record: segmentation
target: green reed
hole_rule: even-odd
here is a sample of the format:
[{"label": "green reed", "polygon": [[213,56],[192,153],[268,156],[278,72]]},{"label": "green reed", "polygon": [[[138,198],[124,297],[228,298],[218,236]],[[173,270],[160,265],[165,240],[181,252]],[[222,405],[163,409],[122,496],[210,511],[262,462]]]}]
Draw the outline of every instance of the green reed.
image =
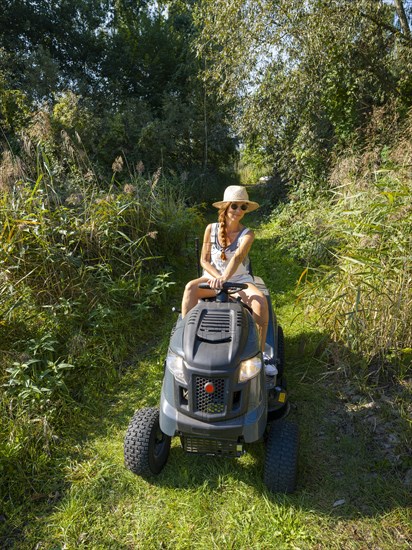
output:
[{"label": "green reed", "polygon": [[181,189],[159,173],[145,178],[141,173],[128,173],[120,184],[117,172],[109,183],[100,182],[90,168],[74,164],[68,169],[47,145],[38,144],[22,177],[1,186],[0,205],[0,381],[1,388],[0,409],[1,424],[0,466],[5,484],[19,485],[21,491],[32,469],[48,463],[59,429],[63,429],[78,406],[88,406],[122,371],[122,366],[150,330],[150,317],[164,301],[168,289],[173,283],[171,250],[181,258],[184,244],[198,222],[196,211],[186,207]]}]

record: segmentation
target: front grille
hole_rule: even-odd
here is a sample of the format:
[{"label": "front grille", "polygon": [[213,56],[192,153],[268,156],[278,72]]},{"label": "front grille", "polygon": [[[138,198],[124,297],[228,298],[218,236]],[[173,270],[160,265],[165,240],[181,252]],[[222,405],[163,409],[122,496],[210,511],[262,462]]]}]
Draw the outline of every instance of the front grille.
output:
[{"label": "front grille", "polygon": [[243,448],[242,444],[232,441],[206,439],[187,436],[182,436],[181,441],[183,448],[186,452],[207,455],[218,455],[232,457],[240,457],[243,453]]},{"label": "front grille", "polygon": [[[195,378],[195,411],[210,414],[222,414],[225,410],[225,379],[221,378],[208,378],[197,376]],[[209,383],[213,384],[215,389],[213,393],[206,393],[205,386]]]}]

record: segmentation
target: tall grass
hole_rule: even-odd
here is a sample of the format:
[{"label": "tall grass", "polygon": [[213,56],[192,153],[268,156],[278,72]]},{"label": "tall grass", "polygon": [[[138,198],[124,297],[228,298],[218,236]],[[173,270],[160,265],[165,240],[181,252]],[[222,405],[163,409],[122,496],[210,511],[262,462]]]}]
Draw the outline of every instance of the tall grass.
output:
[{"label": "tall grass", "polygon": [[124,363],[147,333],[150,316],[161,304],[172,281],[173,260],[182,256],[183,245],[199,221],[195,210],[186,207],[181,188],[157,173],[144,179],[141,169],[127,175],[127,183],[117,182],[119,163],[113,167],[113,179],[106,184],[100,182],[89,165],[80,163],[74,151],[68,167],[54,151],[55,144],[39,142],[25,162],[17,160],[8,152],[3,156],[0,201],[0,377],[1,390],[0,467],[4,496],[24,492],[23,488],[34,484],[35,472],[45,471],[59,439],[59,434],[70,421],[78,406],[91,406],[93,401],[121,372]]},{"label": "tall grass", "polygon": [[368,376],[378,379],[380,374],[388,375],[395,367],[402,375],[411,367],[412,327],[412,148],[410,123],[390,147],[377,147],[360,155],[341,158],[330,178],[330,193],[316,199],[297,195],[294,202],[283,210],[277,221],[281,241],[302,260],[301,297],[316,315],[319,323],[326,328],[334,341],[339,342],[349,358]]},{"label": "tall grass", "polygon": [[358,357],[366,359],[366,365],[382,368],[394,359],[400,362],[410,356],[412,311],[412,266],[411,262],[412,206],[410,202],[412,187],[409,179],[400,177],[401,171],[395,167],[371,172],[367,188],[361,191],[355,181],[349,182],[334,191],[335,198],[329,229],[340,243],[332,252],[335,262],[330,266],[316,269],[317,280],[310,291],[315,301],[319,316],[329,328],[335,340],[343,342],[349,351]]}]

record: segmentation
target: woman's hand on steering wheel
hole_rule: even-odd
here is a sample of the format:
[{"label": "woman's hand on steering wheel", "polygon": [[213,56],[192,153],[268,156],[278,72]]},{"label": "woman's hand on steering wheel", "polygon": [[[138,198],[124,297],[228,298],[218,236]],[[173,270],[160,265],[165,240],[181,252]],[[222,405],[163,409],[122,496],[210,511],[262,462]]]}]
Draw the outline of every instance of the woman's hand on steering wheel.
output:
[{"label": "woman's hand on steering wheel", "polygon": [[212,278],[207,281],[207,282],[211,288],[215,290],[219,290],[222,289],[223,285],[223,284],[226,280],[222,277],[217,277],[219,278]]}]

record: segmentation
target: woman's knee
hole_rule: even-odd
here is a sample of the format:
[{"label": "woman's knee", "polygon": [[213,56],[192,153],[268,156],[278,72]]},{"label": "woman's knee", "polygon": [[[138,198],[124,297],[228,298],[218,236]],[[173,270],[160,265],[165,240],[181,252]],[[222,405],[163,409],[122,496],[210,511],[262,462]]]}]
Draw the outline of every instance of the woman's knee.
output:
[{"label": "woman's knee", "polygon": [[187,283],[185,287],[185,291],[189,293],[192,293],[195,288],[196,290],[197,285],[195,285],[195,281],[192,280]]},{"label": "woman's knee", "polygon": [[261,317],[265,318],[268,314],[268,306],[266,298],[263,294],[255,294],[251,299],[253,311]]},{"label": "woman's knee", "polygon": [[199,295],[199,282],[196,278],[196,280],[192,280],[187,283],[185,287],[184,294],[184,295],[192,298],[193,299],[197,298]]}]

